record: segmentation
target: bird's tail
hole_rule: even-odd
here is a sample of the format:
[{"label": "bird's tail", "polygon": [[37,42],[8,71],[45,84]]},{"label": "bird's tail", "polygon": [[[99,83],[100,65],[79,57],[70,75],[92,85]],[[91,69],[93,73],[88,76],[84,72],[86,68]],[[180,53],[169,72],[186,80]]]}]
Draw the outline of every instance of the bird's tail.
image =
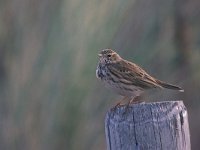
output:
[{"label": "bird's tail", "polygon": [[184,90],[180,87],[170,84],[164,82],[159,80],[156,80],[156,81],[161,87],[174,90],[177,90],[181,92],[184,92]]}]

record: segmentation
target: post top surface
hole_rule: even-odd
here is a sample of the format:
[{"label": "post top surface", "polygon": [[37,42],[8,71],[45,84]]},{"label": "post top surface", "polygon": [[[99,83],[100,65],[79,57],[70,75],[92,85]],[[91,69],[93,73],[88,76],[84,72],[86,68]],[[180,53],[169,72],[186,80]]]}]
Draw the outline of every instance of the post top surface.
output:
[{"label": "post top surface", "polygon": [[109,120],[110,124],[111,122],[116,123],[133,123],[134,121],[134,124],[140,123],[146,123],[154,121],[156,122],[161,121],[172,118],[173,117],[180,114],[181,112],[184,116],[184,112],[186,112],[186,108],[183,103],[183,101],[165,101],[161,102],[143,103],[136,104],[133,104],[128,107],[126,111],[126,106],[121,106],[115,110],[110,109],[107,114],[106,116],[106,120]]}]

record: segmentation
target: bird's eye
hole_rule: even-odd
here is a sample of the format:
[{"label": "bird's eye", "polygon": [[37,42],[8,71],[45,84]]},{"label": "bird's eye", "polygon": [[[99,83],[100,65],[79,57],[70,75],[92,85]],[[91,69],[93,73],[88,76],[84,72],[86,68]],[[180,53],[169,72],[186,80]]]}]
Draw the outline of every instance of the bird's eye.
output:
[{"label": "bird's eye", "polygon": [[111,57],[111,54],[106,55],[109,57]]}]

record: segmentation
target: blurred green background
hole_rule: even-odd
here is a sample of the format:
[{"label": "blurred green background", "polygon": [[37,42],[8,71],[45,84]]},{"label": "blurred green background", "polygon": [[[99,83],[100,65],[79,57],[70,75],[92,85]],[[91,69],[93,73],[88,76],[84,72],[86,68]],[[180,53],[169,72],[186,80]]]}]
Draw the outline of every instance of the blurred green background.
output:
[{"label": "blurred green background", "polygon": [[183,0],[169,0],[165,1],[159,0],[100,0],[41,0],[0,0],[0,150],[101,150],[106,149],[106,145],[104,131],[104,118],[107,110],[115,104],[121,97],[104,88],[102,84],[95,78],[95,71],[98,60],[97,53],[102,49],[107,48],[111,48],[117,51],[121,56],[138,64],[144,68],[151,74],[158,78],[181,86],[186,90],[183,94],[168,90],[157,93],[151,94],[147,97],[148,101],[178,100],[183,99],[188,110],[190,126],[192,149],[194,150],[200,147],[199,138],[200,140],[200,93],[199,95],[200,84],[200,0],[194,0],[189,1]]}]

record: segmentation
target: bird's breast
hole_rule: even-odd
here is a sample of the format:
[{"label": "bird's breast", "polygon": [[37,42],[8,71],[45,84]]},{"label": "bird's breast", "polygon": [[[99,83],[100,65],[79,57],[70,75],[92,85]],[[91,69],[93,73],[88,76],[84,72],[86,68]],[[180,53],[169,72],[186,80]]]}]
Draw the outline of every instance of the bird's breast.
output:
[{"label": "bird's breast", "polygon": [[103,66],[100,64],[98,64],[96,71],[96,77],[102,80],[102,79],[106,78],[107,74],[107,72],[105,66]]}]

